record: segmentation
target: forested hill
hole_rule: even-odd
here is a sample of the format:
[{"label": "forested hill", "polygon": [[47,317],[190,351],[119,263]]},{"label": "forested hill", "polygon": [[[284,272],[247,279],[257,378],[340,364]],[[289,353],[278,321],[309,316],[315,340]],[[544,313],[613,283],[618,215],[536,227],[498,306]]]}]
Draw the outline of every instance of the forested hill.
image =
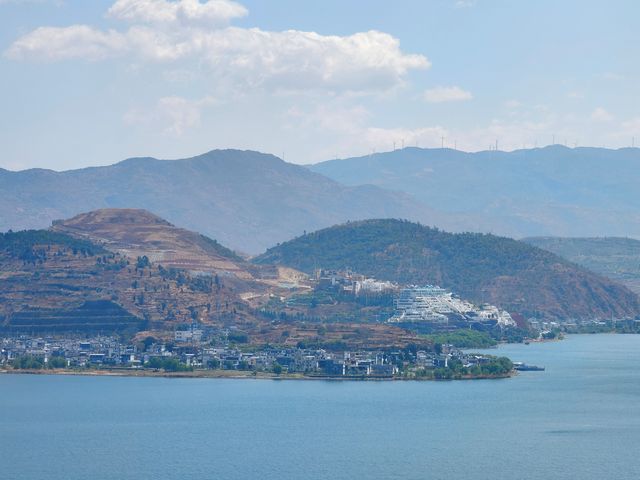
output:
[{"label": "forested hill", "polygon": [[520,314],[560,319],[587,318],[634,317],[640,313],[640,302],[637,296],[625,287],[576,265],[553,254],[519,241],[492,235],[471,233],[453,234],[406,221],[385,219],[347,223],[308,234],[272,248],[254,260],[258,263],[285,265],[310,273],[316,268],[340,269],[348,267],[366,275],[407,284],[438,284],[477,302],[489,302]]}]

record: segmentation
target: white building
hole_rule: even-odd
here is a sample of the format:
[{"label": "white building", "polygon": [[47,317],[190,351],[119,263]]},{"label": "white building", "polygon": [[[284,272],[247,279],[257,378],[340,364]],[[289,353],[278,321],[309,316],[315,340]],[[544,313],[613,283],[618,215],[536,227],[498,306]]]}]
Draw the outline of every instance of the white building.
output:
[{"label": "white building", "polygon": [[465,316],[478,317],[483,320],[495,320],[501,325],[516,325],[508,312],[500,310],[495,306],[486,304],[478,307],[468,301],[461,299],[450,292],[438,286],[428,285],[423,287],[411,286],[401,290],[394,302],[396,312],[389,322],[413,322],[448,323],[450,313]]}]

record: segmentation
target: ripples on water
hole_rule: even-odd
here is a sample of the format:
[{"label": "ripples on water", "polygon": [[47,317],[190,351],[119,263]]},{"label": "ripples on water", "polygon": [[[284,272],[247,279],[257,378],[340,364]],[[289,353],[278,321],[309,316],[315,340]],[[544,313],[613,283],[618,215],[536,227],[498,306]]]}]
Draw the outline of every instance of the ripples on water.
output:
[{"label": "ripples on water", "polygon": [[348,382],[133,378],[0,375],[0,472],[5,479],[190,479],[195,477],[210,479],[546,479],[640,479],[640,336],[599,335],[571,337],[563,342],[502,346],[498,352],[513,359],[546,366],[546,372],[523,372],[513,379],[459,382]]}]

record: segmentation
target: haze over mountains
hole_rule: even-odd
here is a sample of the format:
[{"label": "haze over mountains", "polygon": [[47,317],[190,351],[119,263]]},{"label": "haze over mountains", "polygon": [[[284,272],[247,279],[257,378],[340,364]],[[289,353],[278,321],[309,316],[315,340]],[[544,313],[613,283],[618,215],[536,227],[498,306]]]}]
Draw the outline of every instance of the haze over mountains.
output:
[{"label": "haze over mountains", "polygon": [[522,240],[527,243],[545,249],[597,273],[604,275],[623,284],[636,293],[640,295],[640,241],[634,239],[617,237],[575,238],[545,237],[531,237]]},{"label": "haze over mountains", "polygon": [[166,161],[149,158],[133,158],[113,165],[60,172],[38,169],[15,172],[0,170],[0,231],[34,228],[48,228],[53,220],[71,217],[86,211],[103,208],[142,208],[161,216],[170,222],[204,234],[234,249],[250,253],[259,253],[268,247],[302,233],[349,220],[377,217],[398,217],[415,219],[433,224],[440,223],[437,216],[421,203],[402,193],[391,192],[372,186],[346,186],[303,167],[285,162],[275,156],[250,151],[216,150],[190,159]]},{"label": "haze over mountains", "polygon": [[510,152],[492,151],[469,153],[448,149],[409,148],[362,157],[324,162],[307,168],[285,162],[274,156],[251,151],[217,150],[189,159],[168,161],[151,158],[133,158],[113,165],[60,172],[38,169],[13,172],[0,169],[0,230],[48,227],[54,220],[101,208],[143,208],[161,216],[171,222],[202,233],[233,249],[254,254],[301,234],[343,222],[371,218],[404,218],[453,231],[489,232],[513,237],[538,236],[640,236],[640,149],[568,148],[556,145],[550,147]]},{"label": "haze over mountains", "polygon": [[470,153],[449,149],[429,149],[411,148],[353,158],[327,161],[308,167],[346,185],[368,184],[409,193],[435,210],[459,216],[455,222],[458,230],[490,232],[515,237],[550,235],[555,236],[621,236],[640,237],[640,149],[568,148],[555,145],[547,147],[509,152],[489,151]]}]

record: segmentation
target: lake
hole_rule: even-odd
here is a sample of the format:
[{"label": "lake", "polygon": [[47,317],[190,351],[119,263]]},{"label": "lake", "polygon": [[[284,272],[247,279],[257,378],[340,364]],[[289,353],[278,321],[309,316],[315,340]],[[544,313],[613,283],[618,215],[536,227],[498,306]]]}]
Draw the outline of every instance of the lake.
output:
[{"label": "lake", "polygon": [[0,374],[0,475],[7,480],[38,479],[66,480],[73,479],[390,479],[640,479],[640,335],[577,335],[560,342],[502,346],[496,351],[515,360],[545,366],[546,372],[523,372],[512,379],[438,382],[371,382],[190,379],[18,375]]}]

